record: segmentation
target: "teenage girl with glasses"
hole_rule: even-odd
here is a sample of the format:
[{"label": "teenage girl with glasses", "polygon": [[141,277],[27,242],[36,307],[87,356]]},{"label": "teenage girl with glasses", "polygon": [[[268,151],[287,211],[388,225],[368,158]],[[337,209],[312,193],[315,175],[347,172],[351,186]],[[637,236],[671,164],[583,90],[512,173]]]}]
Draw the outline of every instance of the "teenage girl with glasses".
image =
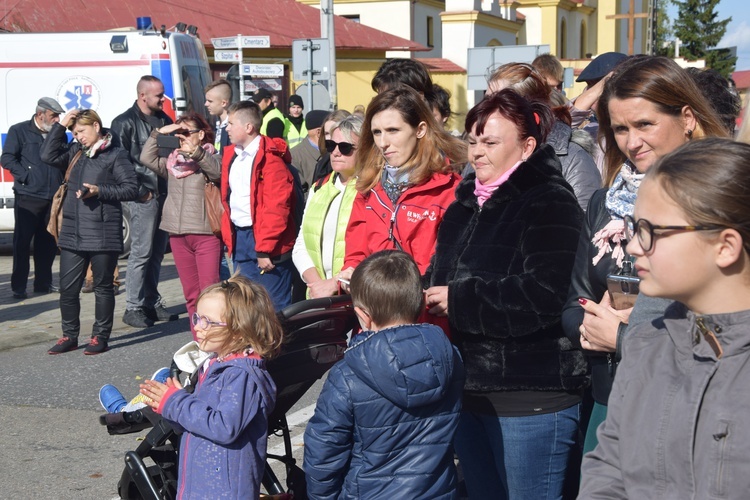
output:
[{"label": "teenage girl with glasses", "polygon": [[678,301],[667,308],[663,318],[634,327],[623,340],[623,358],[610,396],[608,417],[598,430],[599,446],[584,459],[581,498],[733,498],[746,498],[750,485],[746,464],[750,462],[750,429],[745,423],[750,406],[747,388],[750,383],[750,205],[750,145],[723,139],[708,139],[683,146],[650,169],[642,182],[634,210],[635,234],[626,249],[634,257],[642,294]]},{"label": "teenage girl with glasses", "polygon": [[194,393],[183,391],[178,379],[168,379],[165,385],[152,379],[141,385],[141,393],[151,399],[148,403],[159,414],[185,431],[181,439],[178,490],[178,498],[258,498],[266,458],[267,418],[275,404],[276,388],[265,366],[265,360],[277,355],[282,342],[282,330],[269,295],[262,286],[240,275],[205,288],[198,299],[195,313],[192,318],[200,348],[215,355],[202,369]]}]

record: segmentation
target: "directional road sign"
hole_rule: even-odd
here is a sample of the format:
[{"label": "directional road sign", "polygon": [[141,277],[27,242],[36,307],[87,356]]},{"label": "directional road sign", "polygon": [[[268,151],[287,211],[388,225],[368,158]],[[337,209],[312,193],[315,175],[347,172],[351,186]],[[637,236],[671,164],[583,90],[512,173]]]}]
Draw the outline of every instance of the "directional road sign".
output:
[{"label": "directional road sign", "polygon": [[245,76],[268,77],[273,78],[282,77],[284,74],[284,66],[281,64],[241,64],[241,74]]},{"label": "directional road sign", "polygon": [[216,62],[240,62],[240,55],[239,51],[235,50],[214,50],[214,58]]},{"label": "directional road sign", "polygon": [[[241,36],[242,44],[242,48],[270,48],[270,36]],[[226,49],[237,48],[237,36],[232,37],[212,38],[211,41],[215,49]]]}]

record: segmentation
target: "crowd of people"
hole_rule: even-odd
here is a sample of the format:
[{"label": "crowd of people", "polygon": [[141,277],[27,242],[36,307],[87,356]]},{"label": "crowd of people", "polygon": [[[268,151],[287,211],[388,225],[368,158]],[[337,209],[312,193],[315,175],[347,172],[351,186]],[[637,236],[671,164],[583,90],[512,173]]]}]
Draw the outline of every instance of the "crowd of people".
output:
[{"label": "crowd of people", "polygon": [[[50,277],[55,245],[60,247],[60,301],[63,337],[48,352],[57,355],[79,347],[79,293],[91,265],[97,317],[85,354],[105,352],[112,329],[117,258],[122,249],[123,205],[136,229],[126,272],[126,324],[144,328],[172,318],[158,294],[159,267],[169,238],[197,346],[211,354],[194,394],[182,392],[179,380],[149,381],[140,386],[149,406],[184,429],[190,463],[180,463],[180,485],[192,495],[221,490],[237,498],[257,497],[265,452],[265,421],[274,403],[274,387],[262,363],[278,351],[282,333],[273,313],[300,299],[350,293],[359,323],[344,358],[329,374],[305,434],[304,466],[309,498],[457,498],[456,453],[469,498],[738,498],[750,489],[750,477],[741,473],[750,456],[740,422],[748,403],[744,396],[750,303],[750,118],[734,134],[741,103],[728,82],[712,70],[684,70],[669,58],[608,53],[596,58],[578,77],[588,85],[582,95],[569,101],[561,91],[562,65],[551,55],[498,67],[489,77],[487,95],[466,114],[461,138],[447,131],[450,96],[416,59],[393,59],[383,64],[371,82],[376,95],[364,110],[304,113],[304,100],[293,94],[286,117],[263,88],[251,100],[232,103],[232,87],[221,79],[206,88],[206,110],[217,120],[214,128],[199,111],[182,115],[174,124],[162,110],[164,87],[152,76],[139,81],[136,102],[106,130],[94,110],[63,111],[53,99],[42,98],[32,119],[11,129],[1,161],[17,178],[17,234],[14,238],[13,296],[25,298],[30,237],[37,235],[35,291],[56,291]],[[68,185],[58,243],[45,237],[45,211],[64,174]],[[221,235],[211,230],[204,193],[206,182],[221,186]],[[43,173],[22,170],[30,152],[23,142],[36,146]],[[622,304],[622,283],[638,285],[629,302]],[[175,135],[179,143],[163,154],[160,140]],[[226,470],[200,465],[219,457],[228,463]]]}]

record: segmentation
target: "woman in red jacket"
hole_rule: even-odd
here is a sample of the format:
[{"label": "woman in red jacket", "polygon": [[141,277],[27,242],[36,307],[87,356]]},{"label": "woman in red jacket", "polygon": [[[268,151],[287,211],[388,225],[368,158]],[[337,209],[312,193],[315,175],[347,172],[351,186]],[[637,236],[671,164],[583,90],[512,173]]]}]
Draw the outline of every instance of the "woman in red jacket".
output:
[{"label": "woman in red jacket", "polygon": [[464,143],[446,133],[433,117],[429,107],[420,94],[408,87],[400,86],[381,93],[374,98],[368,106],[357,153],[358,177],[356,186],[358,193],[355,199],[346,235],[346,255],[341,278],[348,279],[355,267],[369,255],[383,249],[399,249],[408,253],[415,259],[421,274],[425,273],[434,252],[437,230],[445,211],[455,198],[454,191],[461,178],[452,170],[452,163],[463,165],[466,160],[466,147]]}]

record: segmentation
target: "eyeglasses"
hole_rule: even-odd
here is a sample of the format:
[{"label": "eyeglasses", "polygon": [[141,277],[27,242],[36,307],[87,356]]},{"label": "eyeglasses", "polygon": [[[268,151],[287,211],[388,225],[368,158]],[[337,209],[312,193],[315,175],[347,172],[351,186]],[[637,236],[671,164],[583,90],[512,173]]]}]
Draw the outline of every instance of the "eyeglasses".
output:
[{"label": "eyeglasses", "polygon": [[199,315],[196,311],[191,317],[193,326],[198,327],[204,330],[214,326],[225,326],[228,324],[224,322],[216,322],[211,320],[205,316]]},{"label": "eyeglasses", "polygon": [[338,143],[332,140],[325,140],[325,145],[327,152],[332,153],[338,147],[341,154],[345,156],[350,156],[356,148],[353,144],[346,142],[340,142]]},{"label": "eyeglasses", "polygon": [[630,242],[636,234],[641,247],[644,252],[648,252],[652,250],[655,238],[659,236],[669,236],[669,235],[657,233],[654,231],[708,231],[722,229],[722,227],[709,225],[702,226],[698,225],[684,225],[680,226],[664,225],[655,225],[645,219],[640,219],[636,220],[631,216],[625,216],[624,219],[626,237]]}]

